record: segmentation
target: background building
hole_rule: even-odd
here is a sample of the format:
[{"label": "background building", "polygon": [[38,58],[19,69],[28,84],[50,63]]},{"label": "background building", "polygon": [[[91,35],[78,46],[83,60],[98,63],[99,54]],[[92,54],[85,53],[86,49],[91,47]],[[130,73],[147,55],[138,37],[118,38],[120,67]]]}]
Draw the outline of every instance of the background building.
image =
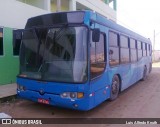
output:
[{"label": "background building", "polygon": [[[45,14],[45,13],[54,12],[58,10],[60,11],[77,10],[93,10],[105,16],[114,21],[116,21],[116,0],[2,0],[0,2],[0,18],[1,16],[0,22],[0,26],[2,26],[14,28],[18,28],[23,29],[28,18],[38,15]],[[57,5],[61,5],[59,6],[57,8]]]},{"label": "background building", "polygon": [[0,23],[0,85],[8,84],[10,83],[14,83],[16,80],[16,75],[18,74],[19,70],[19,65],[18,63],[19,59],[18,54],[19,56],[19,49],[21,40],[21,36],[20,31],[15,29],[24,29],[26,23],[28,18],[48,13],[59,11],[65,11],[86,10],[92,10],[97,12],[103,15],[109,19],[116,22],[116,0],[1,0],[0,3],[0,18],[1,16]]},{"label": "background building", "polygon": [[152,61],[155,62],[159,62],[160,60],[160,50],[153,50],[152,53]]}]

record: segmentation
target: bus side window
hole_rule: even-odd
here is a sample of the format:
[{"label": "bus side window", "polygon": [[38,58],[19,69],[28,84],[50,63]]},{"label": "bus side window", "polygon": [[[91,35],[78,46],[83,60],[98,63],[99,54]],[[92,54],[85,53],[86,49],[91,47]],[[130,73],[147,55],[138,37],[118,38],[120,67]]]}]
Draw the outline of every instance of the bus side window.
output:
[{"label": "bus side window", "polygon": [[139,61],[142,57],[142,44],[141,43],[143,42],[137,41],[137,45],[138,55],[138,59]]},{"label": "bus side window", "polygon": [[4,48],[3,43],[3,28],[0,28],[0,56],[3,56],[4,55],[4,51],[3,46]]},{"label": "bus side window", "polygon": [[149,44],[147,44],[147,56],[149,56]]},{"label": "bus side window", "polygon": [[146,56],[146,45],[147,44],[143,43],[142,44],[143,48],[142,46],[143,50],[143,56]]},{"label": "bus side window", "polygon": [[115,66],[119,64],[119,53],[118,38],[118,34],[114,33],[116,32],[111,32],[110,30],[109,35],[109,62],[110,66]]},{"label": "bus side window", "polygon": [[152,48],[150,44],[148,44],[148,49],[149,55],[147,56],[151,56],[152,54]]},{"label": "bus side window", "polygon": [[129,42],[128,44],[129,40],[128,42],[128,37],[121,35],[120,38],[120,58],[121,64],[125,64],[130,62],[130,56],[129,53],[130,55],[129,50]]},{"label": "bus side window", "polygon": [[137,60],[137,55],[136,44],[136,40],[131,38],[130,39],[130,46],[131,58],[131,62],[136,62]]},{"label": "bus side window", "polygon": [[91,42],[90,47],[90,59],[91,65],[89,66],[91,66],[90,70],[91,74],[91,79],[92,79],[101,75],[103,72],[105,68],[105,62],[104,51],[105,51],[104,49],[105,45],[104,47],[105,38],[104,34],[101,33],[100,35],[100,39],[99,42]]},{"label": "bus side window", "polygon": [[150,46],[151,45],[147,44],[147,56],[151,55],[150,54]]}]

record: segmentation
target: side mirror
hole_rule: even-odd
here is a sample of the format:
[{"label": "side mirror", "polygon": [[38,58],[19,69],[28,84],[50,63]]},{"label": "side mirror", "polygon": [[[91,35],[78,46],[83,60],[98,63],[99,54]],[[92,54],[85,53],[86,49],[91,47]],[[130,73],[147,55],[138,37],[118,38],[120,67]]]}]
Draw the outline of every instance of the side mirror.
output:
[{"label": "side mirror", "polygon": [[100,29],[99,28],[95,28],[94,30],[93,28],[92,37],[92,41],[95,42],[99,42],[100,38]]}]

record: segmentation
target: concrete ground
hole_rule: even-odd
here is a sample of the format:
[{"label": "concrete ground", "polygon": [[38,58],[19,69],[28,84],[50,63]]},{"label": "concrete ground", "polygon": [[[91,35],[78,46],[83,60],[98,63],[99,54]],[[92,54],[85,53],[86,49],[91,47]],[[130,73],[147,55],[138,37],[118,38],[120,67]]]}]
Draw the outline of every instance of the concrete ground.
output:
[{"label": "concrete ground", "polygon": [[[0,104],[0,112],[2,112],[6,113],[14,118],[68,118],[100,118],[160,118],[160,63],[155,63],[154,65],[153,63],[153,68],[151,73],[147,78],[145,81],[140,81],[135,84],[120,94],[118,98],[114,101],[110,102],[111,101],[106,101],[97,107],[90,111],[84,112],[80,111],[76,111],[67,109],[59,108],[47,105],[40,104],[29,101],[23,100],[17,100]],[[80,125],[74,125],[80,127],[85,126],[90,127],[95,126],[104,127],[106,126],[115,127],[119,125],[107,125],[101,124],[97,125],[82,125],[78,124]],[[62,126],[69,127],[74,126],[72,125],[67,124],[65,125],[48,125],[51,126]],[[138,125],[135,127],[147,127],[152,125]],[[131,125],[120,125],[120,127],[125,127],[123,126],[131,127]],[[160,125],[154,125],[154,127],[160,127]]]}]

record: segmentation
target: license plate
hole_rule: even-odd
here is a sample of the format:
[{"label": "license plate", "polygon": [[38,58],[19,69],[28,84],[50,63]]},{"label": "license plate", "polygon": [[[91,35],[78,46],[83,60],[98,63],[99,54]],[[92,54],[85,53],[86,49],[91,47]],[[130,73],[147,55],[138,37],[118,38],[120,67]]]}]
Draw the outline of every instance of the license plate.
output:
[{"label": "license plate", "polygon": [[48,104],[49,104],[49,101],[44,99],[39,98],[38,101],[39,103]]}]

